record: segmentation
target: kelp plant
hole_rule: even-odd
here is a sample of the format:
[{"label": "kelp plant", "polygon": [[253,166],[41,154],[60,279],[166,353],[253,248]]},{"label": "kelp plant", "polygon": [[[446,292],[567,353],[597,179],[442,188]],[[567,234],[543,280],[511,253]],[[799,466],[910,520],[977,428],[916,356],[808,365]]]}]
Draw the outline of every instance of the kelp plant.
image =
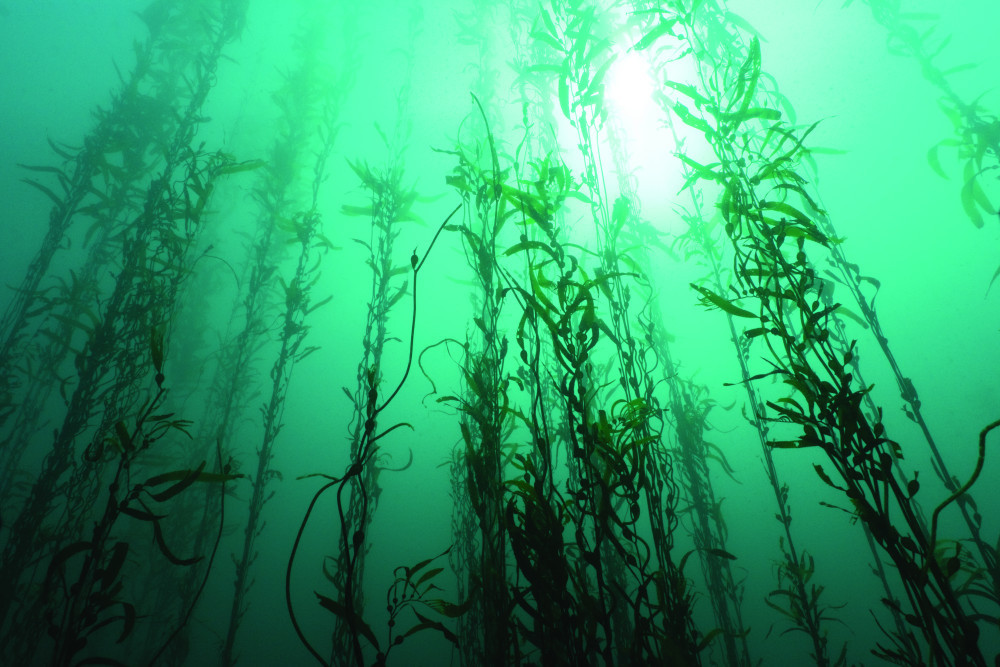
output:
[{"label": "kelp plant", "polygon": [[[61,164],[28,166],[30,191],[51,201],[48,229],[0,324],[0,663],[57,665],[186,663],[209,637],[195,635],[195,616],[220,546],[241,461],[253,472],[228,582],[205,618],[214,660],[233,665],[248,650],[250,610],[275,608],[252,583],[268,576],[265,530],[285,442],[319,441],[343,468],[341,474],[304,474],[295,489],[311,494],[292,544],[277,543],[290,633],[320,665],[385,666],[415,645],[410,638],[437,634],[463,665],[752,665],[768,637],[800,632],[817,667],[842,666],[856,657],[831,645],[835,606],[827,600],[814,547],[793,530],[789,483],[778,475],[778,453],[802,449],[828,512],[867,536],[877,586],[873,656],[893,664],[986,667],[1000,609],[997,547],[983,535],[986,518],[969,492],[981,477],[994,421],[980,432],[974,470],[964,481],[949,472],[923,419],[917,389],[897,364],[873,307],[879,283],[850,261],[818,193],[809,142],[816,124],[802,126],[762,64],[761,39],[723,0],[523,0],[471,2],[457,17],[459,45],[473,48],[467,111],[436,106],[458,136],[430,159],[448,161],[438,185],[461,200],[408,258],[398,250],[409,221],[417,221],[411,132],[427,82],[417,46],[424,2],[376,20],[410,19],[391,131],[375,125],[387,153],[333,160],[362,47],[355,11],[305,0],[296,6],[275,100],[278,120],[251,161],[211,148],[207,100],[244,29],[247,0],[154,0],[141,15],[150,37],[135,46],[135,66],[78,145],[49,140]],[[675,358],[659,288],[688,269],[701,272],[681,298],[723,315],[736,358],[728,391],[745,392],[750,429],[730,439],[760,442],[776,519],[747,530],[777,532],[776,584],[757,606],[787,624],[772,633],[765,620],[745,624],[741,566],[750,554],[731,551],[717,472],[736,476],[709,435],[719,403],[689,372],[701,362]],[[373,549],[392,468],[385,445],[418,422],[402,390],[417,363],[448,425],[428,438],[451,443],[452,533],[431,554],[392,553],[405,564],[385,573],[385,607],[372,604]],[[890,49],[912,56],[938,92],[957,133],[929,151],[930,167],[943,175],[942,154],[957,148],[963,171],[961,206],[977,226],[992,214],[1000,123],[979,102],[961,99],[937,56],[944,46],[890,0],[865,0],[890,34]],[[675,242],[667,249],[668,223],[645,222],[625,136],[640,129],[619,123],[606,86],[627,49],[650,60],[684,198]],[[291,372],[320,346],[318,306],[357,295],[344,291],[360,271],[369,287],[358,354],[333,351],[349,405],[324,392],[318,417],[344,423],[289,437]],[[851,319],[874,335],[901,394],[903,411],[923,432],[945,497],[932,500],[889,432],[873,385],[863,377]],[[458,326],[418,353],[418,313],[427,301],[424,269],[448,244],[460,249],[468,269],[472,309]],[[320,273],[328,195],[342,214],[337,233],[362,245],[365,255],[330,295]],[[220,203],[224,183],[247,179],[252,210]],[[957,509],[970,532],[954,539],[944,515]],[[305,531],[318,532],[326,556],[305,555]],[[389,364],[392,341],[405,347],[405,366]],[[448,591],[447,562],[457,578],[458,601]],[[303,559],[314,587],[298,590]],[[246,222],[213,230],[223,214]],[[439,353],[456,363],[424,366]],[[341,196],[353,184],[365,202]],[[260,421],[248,416],[261,393]],[[391,317],[410,315],[401,333]],[[676,251],[687,266],[666,265]]]},{"label": "kelp plant", "polygon": [[[92,311],[86,303],[47,302],[70,312],[89,312],[87,321],[73,320],[55,310],[45,313],[70,328],[61,354],[72,357],[76,378],[36,377],[33,381],[58,382],[65,401],[63,415],[40,471],[8,532],[3,557],[3,655],[15,663],[48,658],[52,664],[77,664],[79,660],[108,661],[113,654],[129,648],[137,655],[144,652],[134,645],[133,630],[147,614],[126,584],[137,572],[132,563],[162,557],[175,566],[192,566],[202,557],[178,558],[165,541],[163,504],[198,482],[223,483],[235,478],[215,451],[217,472],[205,472],[206,460],[194,468],[155,473],[146,458],[176,435],[186,435],[188,422],[169,411],[164,374],[173,316],[184,281],[196,259],[190,252],[205,223],[206,207],[216,179],[239,168],[230,156],[191,147],[201,107],[214,79],[209,75],[187,78],[181,72],[186,61],[154,78],[170,92],[187,91],[177,97],[176,123],[163,135],[148,136],[163,129],[128,116],[127,106],[117,108],[115,118],[99,125],[137,133],[137,146],[158,145],[159,159],[139,173],[146,176],[139,197],[131,198],[136,184],[120,184],[127,199],[114,204],[96,188],[87,189],[101,200],[83,212],[59,169],[54,169],[70,201],[57,200],[53,220],[70,210],[94,217],[88,236],[96,230],[95,245],[87,260],[101,263],[84,270],[94,276],[111,269],[112,281],[95,283],[101,297],[88,290],[81,293],[96,301]],[[207,52],[194,71],[201,71],[240,30],[242,5],[235,3],[191,38]],[[151,524],[155,547],[142,547],[136,537],[125,532],[124,516]],[[115,178],[128,172],[99,159],[90,172],[106,180],[109,192],[116,192]],[[176,629],[160,639],[164,648],[187,620],[200,591],[183,601]],[[77,165],[97,158],[80,152]],[[117,625],[116,648],[107,633]],[[39,639],[44,630],[52,642]]]},{"label": "kelp plant", "polygon": [[[412,281],[412,313],[406,366],[398,382],[388,396],[383,399],[374,373],[368,373],[364,410],[365,419],[357,450],[344,474],[339,477],[318,473],[307,475],[302,478],[321,477],[330,480],[315,492],[305,512],[291,549],[285,576],[285,596],[288,613],[300,642],[321,665],[332,665],[306,636],[297,618],[292,599],[292,573],[302,538],[318,501],[326,491],[336,486],[337,510],[340,527],[341,548],[348,554],[349,567],[353,567],[365,547],[363,525],[348,524],[344,509],[344,494],[356,478],[362,477],[359,516],[363,519],[367,510],[365,503],[369,501],[363,477],[375,454],[377,441],[404,426],[413,427],[401,421],[376,433],[378,417],[396,398],[409,376],[413,363],[418,301],[417,278],[441,233],[461,206],[456,206],[438,228],[422,258],[414,251],[411,257]],[[456,638],[445,626],[422,615],[416,608],[423,606],[451,616],[461,614],[461,608],[442,599],[427,597],[435,590],[434,579],[444,568],[423,569],[446,552],[411,567],[396,567],[394,580],[387,594],[389,618],[387,642],[382,644],[355,604],[358,600],[351,589],[352,571],[346,571],[340,601],[315,591],[318,604],[345,625],[349,648],[343,644],[333,644],[334,653],[348,652],[358,667],[366,664],[366,654],[375,653],[373,665],[385,665],[391,651],[414,633],[429,629],[437,630],[450,641],[457,642]],[[406,609],[412,609],[419,621],[403,632],[396,629],[397,617]]]},{"label": "kelp plant", "polygon": [[[764,460],[764,469],[776,503],[775,517],[781,526],[782,535],[779,539],[781,558],[776,571],[777,585],[764,601],[792,624],[790,629],[806,634],[812,645],[811,656],[818,666],[847,664],[847,647],[846,642],[835,657],[830,655],[829,639],[830,625],[837,620],[832,607],[823,597],[825,587],[815,579],[816,566],[814,557],[799,544],[792,526],[791,490],[780,474],[769,442],[768,409],[759,386],[751,381],[751,337],[744,335],[740,316],[723,309],[739,369],[741,384],[746,391],[749,410],[745,413],[756,433]],[[673,241],[670,249],[682,255],[683,261],[704,266],[707,274],[693,288],[706,294],[724,294],[731,273],[725,268],[719,235],[723,233],[721,221],[707,214],[704,191],[696,187],[699,180],[697,166],[682,158],[681,171],[690,203],[681,208],[681,216],[688,229]],[[635,51],[646,54],[652,68],[664,67],[677,58],[678,50],[670,43],[664,43],[657,38],[670,33],[675,24],[661,19],[657,14],[637,12]],[[677,103],[669,94],[679,83],[667,81],[664,88],[656,92],[655,99],[665,116],[665,122],[676,145],[685,146],[682,136],[686,107]],[[784,113],[795,118],[789,101],[774,90],[775,82],[768,77],[768,86],[760,85],[758,94],[772,97]],[[697,418],[692,422],[689,410],[674,408],[679,436],[687,428],[698,425]],[[702,11],[725,12],[714,3],[708,3]],[[876,561],[881,572],[881,563]]]},{"label": "kelp plant", "polygon": [[[607,412],[605,418],[618,425],[636,456],[634,463],[642,467],[640,482],[627,506],[632,514],[630,524],[638,519],[640,496],[644,502],[658,571],[658,604],[664,608],[665,631],[689,660],[694,660],[696,638],[681,560],[673,553],[679,495],[674,478],[673,454],[661,443],[660,403],[653,393],[654,382],[648,370],[656,363],[654,349],[632,333],[634,327],[650,330],[638,320],[632,303],[633,291],[649,294],[647,279],[625,249],[619,248],[618,237],[630,214],[630,203],[626,198],[609,196],[600,146],[609,108],[604,103],[604,79],[616,57],[611,48],[614,37],[607,26],[610,18],[600,7],[584,2],[552,2],[541,8],[533,36],[551,47],[536,68],[554,72],[561,111],[574,130],[584,166],[583,181],[597,240],[593,252],[600,266],[594,268],[596,283],[610,316],[605,329],[613,347],[617,370],[613,404],[619,408]],[[648,302],[639,306],[640,311],[649,308]]]},{"label": "kelp plant", "polygon": [[[285,403],[295,365],[316,351],[318,346],[305,344],[310,327],[307,323],[310,314],[333,299],[332,295],[314,302],[310,291],[320,281],[322,256],[333,246],[321,231],[322,216],[319,211],[320,188],[327,175],[327,164],[337,137],[337,126],[343,102],[352,82],[348,67],[340,74],[326,71],[323,55],[327,13],[308,5],[303,8],[294,40],[298,63],[296,69],[287,75],[273,97],[280,111],[279,130],[267,165],[263,168],[255,193],[259,228],[264,229],[257,253],[259,261],[251,270],[261,284],[250,286],[279,293],[277,347],[269,374],[270,388],[260,412],[263,418],[242,549],[237,558],[233,599],[220,663],[227,666],[236,662],[236,635],[247,608],[257,553],[256,542],[265,529],[264,504],[276,493],[268,488],[280,474],[272,465],[275,447],[282,429]],[[270,262],[271,244],[296,247],[297,253],[292,274],[286,281]],[[255,313],[247,311],[247,326],[253,327]]]},{"label": "kelp plant", "polygon": [[[721,187],[719,205],[733,249],[733,290],[738,297],[757,302],[757,311],[749,311],[725,296],[700,287],[705,304],[760,323],[743,335],[758,339],[766,347],[773,370],[755,375],[751,381],[776,375],[793,393],[767,405],[784,422],[801,426],[802,434],[797,440],[771,440],[771,447],[819,447],[835,470],[832,478],[819,463],[814,468],[823,482],[845,494],[853,515],[860,519],[893,563],[910,605],[902,610],[910,627],[905,633],[889,633],[890,642],[874,651],[880,657],[906,665],[923,658],[941,665],[987,664],[978,645],[979,630],[950,579],[960,566],[957,556],[942,560],[936,550],[936,523],[939,512],[955,495],[937,507],[929,532],[912,502],[919,485],[896,479],[892,463],[903,454],[899,445],[886,437],[880,412],[868,413],[864,399],[870,388],[857,385],[849,369],[855,354],[852,340],[845,349],[836,346],[829,330],[831,316],[840,304],[826,305],[821,298],[826,282],[817,278],[809,260],[809,252],[840,242],[822,233],[807,211],[816,208],[794,166],[808,153],[803,144],[807,134],[780,124],[780,110],[759,105],[755,94],[761,73],[759,40],[749,40],[743,62],[734,62],[712,37],[719,24],[694,9],[662,8],[659,19],[662,24],[678,25],[696,59],[698,78],[695,82],[670,82],[687,99],[676,107],[682,120],[703,133],[718,161],[710,164],[693,163],[698,179],[715,183]],[[888,597],[884,602],[895,609],[902,605]]]},{"label": "kelp plant", "polygon": [[[384,465],[384,458],[377,456],[377,447],[366,453],[361,450],[379,423],[367,424],[374,417],[371,396],[376,395],[383,378],[382,361],[386,342],[400,339],[389,335],[389,318],[392,310],[408,293],[408,281],[399,278],[413,268],[394,265],[394,246],[401,224],[419,219],[413,209],[418,196],[415,188],[404,185],[405,151],[409,133],[407,119],[409,85],[405,84],[397,96],[396,123],[391,138],[377,128],[388,154],[384,163],[375,167],[362,160],[349,161],[350,168],[359,178],[370,199],[369,205],[344,205],[342,210],[348,215],[360,217],[370,223],[369,240],[354,239],[370,253],[367,261],[372,273],[372,282],[362,339],[362,355],[357,368],[355,392],[343,387],[352,405],[352,416],[349,436],[351,460],[360,461],[363,467],[358,475],[351,477],[344,497],[337,498],[339,529],[332,532],[336,537],[336,555],[328,557],[323,564],[323,574],[336,587],[338,604],[355,615],[363,618],[365,605],[363,594],[364,561],[371,544],[365,540],[376,512],[381,491],[379,474]],[[351,639],[357,635],[346,615],[335,615],[330,665],[355,665],[361,657],[356,654],[358,645]],[[396,469],[401,470],[409,466],[409,462]]]}]

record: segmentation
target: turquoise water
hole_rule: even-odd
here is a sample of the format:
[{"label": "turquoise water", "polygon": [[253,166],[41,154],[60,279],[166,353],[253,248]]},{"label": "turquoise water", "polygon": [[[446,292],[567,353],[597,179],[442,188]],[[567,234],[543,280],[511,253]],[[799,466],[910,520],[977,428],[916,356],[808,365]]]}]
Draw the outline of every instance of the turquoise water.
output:
[{"label": "turquoise water", "polygon": [[[0,266],[3,280],[0,527],[3,664],[73,664],[98,656],[128,664],[375,664],[388,647],[386,664],[838,664],[883,664],[898,627],[913,635],[898,664],[985,664],[998,653],[994,433],[978,467],[980,431],[997,418],[997,99],[994,4],[775,2],[623,3],[345,3],[176,0],[138,10],[131,2],[0,3],[0,120],[2,124]],[[790,543],[819,597],[824,659],[794,617]],[[928,642],[907,598],[943,584],[956,592]],[[859,364],[834,388],[848,347]],[[978,650],[955,643],[978,621]],[[824,433],[824,447],[802,446],[809,428]],[[945,503],[979,469],[970,493]],[[858,482],[874,515],[847,488]],[[913,584],[937,567],[935,586]],[[933,532],[939,565],[926,559]]]}]

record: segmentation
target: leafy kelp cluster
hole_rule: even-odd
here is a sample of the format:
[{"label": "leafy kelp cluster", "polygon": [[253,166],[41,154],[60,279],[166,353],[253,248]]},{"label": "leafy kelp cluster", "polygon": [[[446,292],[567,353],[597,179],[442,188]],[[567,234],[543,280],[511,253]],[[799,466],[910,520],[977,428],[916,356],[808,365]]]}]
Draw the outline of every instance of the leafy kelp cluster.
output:
[{"label": "leafy kelp cluster", "polygon": [[[46,207],[48,226],[25,220],[39,246],[21,253],[0,328],[0,655],[4,664],[205,664],[722,665],[807,664],[988,665],[1000,660],[1000,543],[989,482],[1000,415],[992,386],[967,406],[931,387],[922,403],[918,379],[943,384],[962,367],[942,351],[925,351],[935,373],[914,372],[890,333],[921,343],[920,324],[948,317],[910,306],[912,331],[898,333],[897,303],[883,328],[880,276],[909,251],[900,238],[872,252],[835,227],[842,195],[821,186],[819,167],[840,151],[821,117],[802,120],[768,55],[782,47],[721,0],[531,0],[351,4],[300,0],[266,8],[244,0],[155,0],[131,20],[110,93],[77,134],[41,137],[46,154],[18,166],[23,196]],[[950,181],[938,234],[996,241],[1000,122],[972,66],[953,59],[938,18],[887,0],[864,0],[828,10],[885,37],[887,57],[938,99],[945,136],[922,146],[921,172]],[[1000,267],[966,263],[978,293],[952,299],[988,300]],[[876,177],[855,164],[851,186],[861,193]],[[889,226],[895,202],[865,224]],[[973,353],[988,368],[996,359],[984,348]]]}]

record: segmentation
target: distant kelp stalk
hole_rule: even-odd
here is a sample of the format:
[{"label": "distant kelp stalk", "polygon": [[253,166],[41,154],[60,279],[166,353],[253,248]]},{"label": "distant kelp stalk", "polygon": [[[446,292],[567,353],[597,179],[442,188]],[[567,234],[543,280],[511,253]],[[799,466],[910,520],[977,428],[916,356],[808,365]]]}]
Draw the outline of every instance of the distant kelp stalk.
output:
[{"label": "distant kelp stalk", "polygon": [[[278,304],[271,306],[280,325],[273,342],[277,344],[269,374],[270,386],[265,403],[261,407],[262,420],[255,473],[251,477],[252,486],[242,548],[235,560],[235,581],[226,637],[220,657],[220,665],[236,664],[238,656],[237,633],[250,604],[250,595],[258,553],[257,544],[265,529],[264,506],[277,492],[268,487],[282,474],[272,466],[281,430],[293,368],[320,348],[316,345],[306,345],[309,315],[333,299],[333,295],[316,297],[311,293],[321,278],[322,256],[334,247],[321,230],[322,218],[319,203],[321,185],[328,176],[327,164],[335,145],[342,107],[353,83],[350,61],[345,59],[342,71],[327,71],[325,41],[331,12],[312,5],[300,7],[299,21],[292,41],[295,69],[282,78],[280,87],[272,97],[279,109],[278,130],[265,167],[260,170],[253,197],[257,207],[257,242],[250,254],[256,261],[251,265],[243,327],[230,351],[239,356],[237,363],[223,369],[232,382],[243,376],[250,361],[246,344],[265,333],[258,328],[268,295],[278,293]],[[279,261],[291,246],[295,249],[294,267],[287,279],[281,275]],[[220,425],[229,440],[233,414]]]},{"label": "distant kelp stalk", "polygon": [[[196,257],[191,252],[207,221],[206,208],[218,178],[241,169],[231,156],[193,146],[202,106],[215,81],[210,71],[226,46],[239,34],[245,7],[241,2],[221,3],[213,21],[201,21],[200,11],[182,7],[165,22],[144,15],[152,37],[137,49],[137,68],[109,110],[98,112],[98,126],[79,151],[57,148],[58,154],[75,166],[72,176],[59,168],[34,168],[57,177],[62,194],[35,182],[53,201],[49,232],[22,285],[22,295],[5,315],[5,350],[23,353],[19,367],[27,370],[13,429],[5,432],[5,463],[12,472],[26,447],[40,442],[35,421],[53,402],[48,399],[57,389],[62,399],[61,420],[40,471],[24,496],[15,498],[13,486],[4,489],[4,506],[18,511],[6,534],[0,614],[4,640],[0,650],[14,664],[48,659],[54,664],[77,664],[81,659],[105,660],[128,649],[134,657],[161,652],[186,622],[201,589],[165,610],[147,610],[131,595],[143,572],[133,564],[162,557],[172,565],[190,567],[202,559],[176,557],[165,539],[162,506],[198,481],[220,483],[234,479],[216,451],[211,474],[205,460],[189,469],[163,471],[149,457],[187,437],[188,421],[175,415],[165,403],[172,316]],[[76,221],[90,219],[82,234],[87,253],[76,271],[51,263]],[[141,619],[158,612],[162,621],[155,645],[140,647],[133,632]],[[123,517],[151,524],[156,546],[145,545],[121,527]],[[21,346],[26,328],[35,321],[48,344],[29,353]]]}]

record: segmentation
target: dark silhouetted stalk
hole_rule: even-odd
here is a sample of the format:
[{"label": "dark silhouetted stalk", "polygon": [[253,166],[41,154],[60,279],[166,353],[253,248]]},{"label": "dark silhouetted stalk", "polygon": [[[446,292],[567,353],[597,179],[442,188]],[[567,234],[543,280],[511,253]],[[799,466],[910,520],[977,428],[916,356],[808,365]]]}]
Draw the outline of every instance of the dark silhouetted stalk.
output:
[{"label": "dark silhouetted stalk", "polygon": [[[508,173],[501,172],[494,137],[487,124],[484,139],[479,142],[480,152],[468,155],[461,146],[455,153],[460,162],[450,180],[466,201],[468,221],[456,227],[462,234],[467,261],[475,276],[477,313],[473,318],[479,334],[464,344],[464,374],[466,385],[463,396],[455,398],[461,412],[461,431],[464,444],[461,454],[465,467],[470,506],[477,519],[479,551],[470,567],[468,589],[483,623],[480,638],[483,664],[506,665],[518,649],[512,640],[510,614],[511,602],[507,579],[508,539],[504,522],[504,458],[510,435],[510,415],[506,412],[508,380],[504,367],[508,343],[500,328],[502,301],[500,278],[496,270],[499,234],[509,215],[501,206],[503,185]],[[486,113],[478,98],[474,98],[477,115],[486,123]],[[479,168],[478,159],[486,160],[490,168]]]},{"label": "dark silhouetted stalk", "polygon": [[[437,230],[422,258],[415,253],[411,256],[412,280],[412,314],[407,363],[400,379],[387,397],[380,391],[373,375],[368,378],[370,389],[367,394],[365,410],[366,418],[357,458],[350,465],[344,475],[337,477],[317,473],[304,477],[321,477],[331,480],[315,493],[307,508],[294,541],[285,574],[285,596],[288,613],[300,642],[321,665],[330,664],[308,639],[298,621],[292,601],[291,580],[295,559],[304,533],[316,504],[322,495],[332,488],[337,487],[337,516],[342,528],[347,526],[344,502],[344,491],[354,478],[362,475],[368,460],[374,456],[376,442],[401,427],[411,425],[401,421],[376,434],[375,428],[378,415],[393,402],[409,376],[413,362],[418,300],[417,281],[419,272],[429,256],[441,232],[460,209],[458,205],[445,219]],[[413,574],[434,559],[428,559],[411,568],[401,567],[396,569],[397,577],[390,589],[389,600],[393,599],[391,590],[401,590],[403,595],[389,605],[390,620],[388,640],[383,648],[371,627],[351,606],[353,597],[349,588],[345,590],[345,604],[319,593],[315,593],[320,605],[346,623],[350,629],[355,660],[359,667],[365,664],[364,660],[362,640],[376,652],[375,665],[384,665],[389,653],[409,635],[425,629],[435,629],[452,642],[458,641],[454,635],[439,623],[422,621],[405,632],[396,629],[396,616],[402,611],[418,603],[427,605],[443,613],[454,616],[462,612],[457,607],[439,599],[426,599],[433,575],[412,581]],[[346,549],[352,559],[363,545],[364,536],[356,533],[349,537],[344,529],[342,533],[342,548]]]},{"label": "dark silhouetted stalk", "polygon": [[[0,624],[4,630],[3,652],[22,663],[25,651],[44,650],[36,639],[46,626],[40,620],[58,602],[25,595],[40,575],[37,568],[92,529],[93,507],[99,507],[113,466],[105,451],[112,433],[121,441],[126,420],[144,414],[151,421],[163,421],[170,415],[149,415],[143,399],[151,355],[159,373],[163,358],[164,332],[169,329],[181,286],[194,260],[189,253],[204,224],[204,212],[217,178],[235,168],[231,157],[192,148],[202,106],[215,81],[212,71],[225,46],[240,32],[244,2],[222,2],[212,20],[199,19],[195,29],[182,11],[175,19],[155,26],[151,46],[139,47],[135,77],[126,84],[110,111],[99,112],[98,128],[78,154],[59,153],[77,165],[73,179],[54,169],[66,197],[55,196],[49,234],[25,281],[30,282],[48,266],[54,229],[66,233],[75,216],[92,219],[83,240],[93,244],[80,272],[51,278],[62,281],[62,294],[46,304],[58,326],[43,325],[56,346],[45,346],[45,372],[33,379],[53,384],[48,388],[31,387],[31,405],[23,404],[12,438],[6,440],[5,464],[12,473],[24,445],[40,444],[32,422],[57,385],[64,401],[62,417],[40,471],[9,529],[1,567]],[[83,646],[75,646],[81,628],[71,613],[58,632],[57,660],[68,660]],[[92,540],[90,565],[100,562],[111,535],[103,533]],[[13,316],[5,343],[15,346],[24,322]],[[108,142],[123,143],[120,166],[109,154]],[[147,76],[156,81],[143,96],[137,89]],[[98,520],[103,527],[116,521],[115,509]],[[194,62],[179,58],[173,48],[197,55]],[[90,599],[89,587],[73,604]],[[115,553],[128,548],[128,542],[120,541]],[[159,349],[150,350],[150,340],[159,340]],[[72,358],[73,371],[61,360]]]},{"label": "dark silhouetted stalk", "polygon": [[[349,162],[370,197],[370,206],[344,206],[346,214],[362,216],[370,223],[371,234],[368,242],[362,242],[370,254],[367,262],[372,270],[372,282],[362,342],[363,353],[357,369],[357,386],[352,395],[353,413],[350,435],[350,460],[362,461],[362,471],[350,479],[342,503],[343,511],[338,529],[338,554],[329,558],[333,565],[324,565],[324,573],[338,591],[338,602],[353,615],[363,616],[365,608],[363,589],[365,558],[371,545],[366,540],[376,510],[381,489],[379,478],[380,469],[378,456],[363,456],[363,445],[379,425],[372,412],[375,406],[370,397],[377,394],[383,377],[382,362],[391,309],[407,294],[408,282],[397,277],[408,272],[404,266],[394,266],[394,243],[399,234],[399,225],[417,219],[412,207],[418,197],[416,191],[404,185],[404,152],[408,137],[409,84],[398,94],[396,129],[391,138],[384,137],[389,155],[381,167],[372,167],[366,161]],[[362,660],[357,651],[356,632],[344,618],[336,615],[333,633],[331,665],[353,665]]]}]

